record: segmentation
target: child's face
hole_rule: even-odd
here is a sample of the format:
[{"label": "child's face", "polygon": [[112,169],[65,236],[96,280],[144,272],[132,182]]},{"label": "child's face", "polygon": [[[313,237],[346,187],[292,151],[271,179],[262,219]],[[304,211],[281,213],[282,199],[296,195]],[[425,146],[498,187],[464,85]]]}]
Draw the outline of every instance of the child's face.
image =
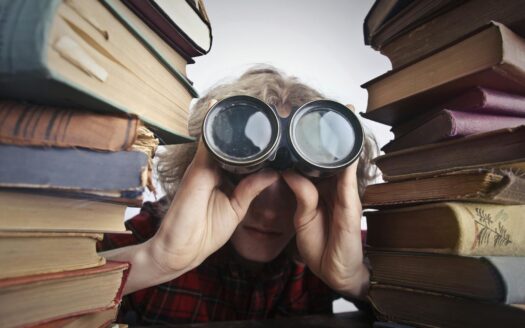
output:
[{"label": "child's face", "polygon": [[293,217],[296,205],[295,196],[284,181],[280,179],[257,196],[251,204],[249,209],[243,221],[239,224],[234,233],[231,240],[236,251],[244,258],[251,261],[262,262],[269,262],[278,256],[285,248],[295,234],[295,229],[293,223]]}]

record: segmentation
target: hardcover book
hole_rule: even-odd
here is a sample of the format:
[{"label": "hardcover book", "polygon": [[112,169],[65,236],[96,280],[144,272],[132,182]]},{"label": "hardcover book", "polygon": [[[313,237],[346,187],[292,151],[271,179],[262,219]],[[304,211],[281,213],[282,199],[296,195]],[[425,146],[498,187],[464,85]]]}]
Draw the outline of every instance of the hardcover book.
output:
[{"label": "hardcover book", "polygon": [[199,56],[208,53],[211,48],[212,42],[212,38],[211,27],[203,11],[203,3],[200,8],[190,0],[180,1],[158,0],[122,0],[128,6],[145,22],[173,48],[186,58],[187,62],[191,62],[193,57]]},{"label": "hardcover book", "polygon": [[407,66],[391,71],[368,82],[362,86],[368,90],[368,105],[365,117],[384,124],[395,125],[405,122],[416,115],[426,108],[430,108],[438,99],[450,99],[475,86],[479,85],[497,90],[524,95],[525,91],[525,63],[522,55],[525,51],[525,41],[506,27],[497,23],[492,23],[463,38],[446,48],[441,50]]},{"label": "hardcover book", "polygon": [[124,219],[127,206],[123,204],[116,204],[83,198],[64,197],[64,195],[54,195],[50,193],[22,192],[17,189],[0,189],[0,231],[16,231],[93,232],[104,233],[102,232],[121,233],[125,232]]},{"label": "hardcover book", "polygon": [[422,327],[437,327],[460,328],[468,327],[491,328],[495,327],[516,328],[522,327],[525,320],[525,306],[521,304],[508,305],[480,302],[447,295],[406,288],[377,284],[373,284],[370,288],[368,297],[378,317],[384,320],[397,322]]},{"label": "hardcover book", "polygon": [[391,130],[394,134],[396,139],[417,128],[421,125],[433,118],[444,110],[467,112],[476,113],[482,115],[509,116],[512,117],[525,117],[525,96],[498,91],[477,86],[435,107],[428,108],[428,111],[406,122],[392,127]]},{"label": "hardcover book", "polygon": [[132,151],[110,152],[101,152],[78,149],[23,147],[9,145],[0,145],[0,188],[10,188],[57,191],[64,193],[83,194],[96,198],[101,198],[116,202],[123,202],[136,205],[142,203],[142,193],[148,177],[148,157],[142,152]]},{"label": "hardcover book", "polygon": [[0,280],[0,326],[5,327],[16,327],[42,324],[68,317],[101,311],[113,308],[121,302],[122,290],[128,274],[128,263],[109,262],[103,266],[94,268],[63,272],[4,279]]},{"label": "hardcover book", "polygon": [[366,239],[367,245],[379,249],[393,251],[406,251],[425,252],[474,256],[525,256],[525,205],[499,205],[475,203],[446,202],[407,207],[395,209],[365,212],[368,227]]},{"label": "hardcover book", "polygon": [[511,171],[499,170],[465,170],[433,177],[367,185],[363,197],[363,208],[380,208],[410,205],[429,202],[452,201],[463,201],[499,204],[525,204],[525,177],[516,174]]},{"label": "hardcover book", "polygon": [[101,3],[97,1],[67,0],[44,0],[35,2],[30,0],[1,0],[0,13],[5,19],[0,20],[0,39],[5,40],[0,45],[0,97],[75,108],[86,108],[103,112],[110,111],[137,115],[167,143],[192,140],[188,135],[187,124],[190,101],[197,93],[185,78],[174,69],[169,69],[149,49]]},{"label": "hardcover book", "polygon": [[96,253],[96,242],[102,240],[102,234],[62,232],[10,232],[0,231],[0,263],[2,263],[2,270],[0,270],[0,279],[52,272],[59,272],[99,266],[105,264],[105,259]]},{"label": "hardcover book", "polygon": [[445,109],[432,118],[413,130],[400,137],[396,138],[385,145],[382,149],[385,153],[396,151],[413,147],[442,141],[462,137],[469,135],[492,131],[504,128],[512,128],[521,125],[525,125],[525,117],[515,117],[509,116],[489,115],[481,113],[453,111]]},{"label": "hardcover book", "polygon": [[371,265],[371,280],[377,283],[396,286],[423,290],[467,298],[484,302],[514,304],[525,304],[525,285],[522,278],[525,274],[525,257],[501,256],[493,256],[473,257],[413,252],[387,252],[368,249],[366,253]]},{"label": "hardcover book", "polygon": [[47,323],[34,326],[31,328],[109,328],[111,323],[115,321],[117,316],[118,310],[118,306],[109,309],[87,314],[74,316],[52,321]]},{"label": "hardcover book", "polygon": [[[525,37],[525,15],[523,15],[523,2],[519,0],[507,0],[502,2],[487,0],[464,1],[456,6],[452,6],[439,15],[431,16],[429,20],[415,23],[397,35],[393,36],[387,40],[385,35],[376,34],[375,48],[389,58],[394,68],[398,68],[409,64],[427,55],[438,51],[462,36],[472,32],[491,21],[498,21],[520,35]],[[389,29],[384,29],[386,35]]]},{"label": "hardcover book", "polygon": [[457,139],[428,145],[420,146],[389,153],[375,158],[374,162],[383,173],[383,178],[387,181],[405,180],[418,177],[433,176],[443,173],[473,168],[488,167],[517,167],[523,169],[521,163],[525,162],[525,126],[498,130],[479,134],[472,135]]},{"label": "hardcover book", "polygon": [[130,150],[138,135],[139,121],[136,116],[112,115],[104,115],[75,109],[44,106],[26,103],[0,100],[0,143],[21,145],[38,146],[73,147],[79,147],[104,151],[113,151]]}]

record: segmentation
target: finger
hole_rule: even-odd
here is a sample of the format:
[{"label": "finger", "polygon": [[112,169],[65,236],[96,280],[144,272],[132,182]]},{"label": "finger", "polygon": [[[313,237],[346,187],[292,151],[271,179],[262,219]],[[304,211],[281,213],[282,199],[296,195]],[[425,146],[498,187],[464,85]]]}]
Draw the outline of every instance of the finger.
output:
[{"label": "finger", "polygon": [[359,194],[358,190],[357,173],[357,161],[356,161],[339,174],[337,182],[337,198],[340,205],[346,208],[355,207],[355,203],[360,204]]},{"label": "finger", "polygon": [[351,111],[355,113],[356,112],[355,107],[351,104],[346,104],[345,106],[351,110]]},{"label": "finger", "polygon": [[182,186],[188,186],[191,188],[196,188],[209,190],[209,191],[220,184],[220,170],[204,145],[202,141],[200,141],[195,155],[187,170],[186,171],[182,181]]},{"label": "finger", "polygon": [[315,217],[317,211],[319,196],[317,189],[311,181],[295,172],[290,170],[288,170],[282,174],[283,178],[295,195],[297,204],[295,217],[294,221],[297,229],[302,227]]},{"label": "finger", "polygon": [[279,177],[275,171],[271,170],[263,170],[253,174],[249,175],[240,181],[236,188],[234,190],[230,199],[230,203],[232,208],[236,214],[239,221],[243,219],[253,199],[262,191],[274,183],[278,181]]}]

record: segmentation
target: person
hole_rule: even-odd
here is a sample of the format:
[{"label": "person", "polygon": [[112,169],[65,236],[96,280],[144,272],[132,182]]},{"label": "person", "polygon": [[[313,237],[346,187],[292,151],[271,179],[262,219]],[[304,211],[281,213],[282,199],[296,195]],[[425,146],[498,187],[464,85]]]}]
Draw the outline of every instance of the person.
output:
[{"label": "person", "polygon": [[[368,135],[360,159],[335,176],[314,181],[292,170],[277,172],[271,169],[264,169],[244,177],[237,183],[223,173],[201,142],[170,146],[160,157],[158,167],[159,178],[167,195],[159,201],[145,203],[139,214],[125,223],[133,235],[107,235],[102,246],[102,255],[111,260],[126,261],[131,264],[119,320],[142,324],[168,324],[227,320],[260,319],[303,314],[331,313],[333,300],[341,296],[351,300],[364,300],[369,284],[369,270],[363,259],[360,193],[374,174],[369,161],[377,146]],[[189,127],[190,133],[199,139],[203,118],[212,103],[233,95],[250,95],[276,107],[280,116],[287,116],[294,109],[310,101],[325,98],[319,92],[271,66],[257,66],[248,70],[236,80],[216,86],[196,102],[191,113]]]}]

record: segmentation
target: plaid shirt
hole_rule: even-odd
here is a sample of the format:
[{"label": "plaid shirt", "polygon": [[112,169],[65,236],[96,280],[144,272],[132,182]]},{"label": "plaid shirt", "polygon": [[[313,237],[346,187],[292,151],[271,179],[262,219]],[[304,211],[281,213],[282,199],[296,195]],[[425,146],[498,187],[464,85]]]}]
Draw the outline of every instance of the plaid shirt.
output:
[{"label": "plaid shirt", "polygon": [[[304,314],[321,314],[332,313],[332,302],[337,296],[304,265],[294,262],[283,253],[256,273],[246,269],[236,261],[237,255],[229,243],[210,256],[199,266],[171,281],[141,290],[124,297],[119,316],[120,322],[140,324],[163,324],[186,323],[230,320],[261,319]],[[144,242],[153,236],[161,223],[160,208],[161,204],[146,202],[139,214],[126,222],[127,229],[132,231],[133,235],[115,234],[106,234],[104,241],[99,245],[100,251]]]}]

